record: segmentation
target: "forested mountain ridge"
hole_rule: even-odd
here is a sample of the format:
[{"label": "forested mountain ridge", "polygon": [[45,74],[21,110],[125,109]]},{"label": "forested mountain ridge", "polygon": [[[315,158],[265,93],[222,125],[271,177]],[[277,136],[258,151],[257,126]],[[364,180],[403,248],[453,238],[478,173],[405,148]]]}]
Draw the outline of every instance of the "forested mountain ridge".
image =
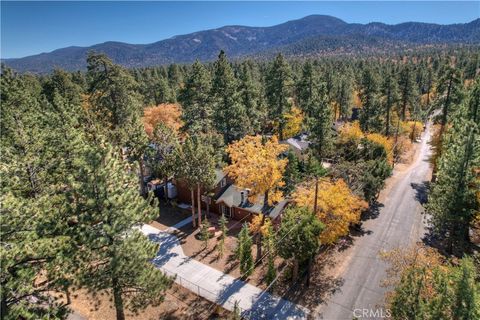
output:
[{"label": "forested mountain ridge", "polygon": [[462,44],[480,45],[480,18],[465,24],[442,25],[414,22],[408,22],[395,25],[389,25],[375,22],[367,24],[347,23],[337,18],[323,15],[312,15],[303,18],[268,27],[229,26],[177,36],[150,44],[131,44],[119,42],[107,42],[87,47],[79,47],[73,46],[22,58],[1,60],[8,66],[21,72],[46,73],[57,67],[68,70],[86,69],[86,56],[89,51],[105,53],[115,62],[127,67],[142,67],[172,63],[188,63],[198,59],[204,61],[214,60],[220,50],[224,50],[230,57],[235,58],[247,56],[269,56],[274,53],[282,52],[289,56],[299,57],[305,55],[314,56],[344,54],[363,54],[371,52],[388,52],[394,50],[429,45]]}]

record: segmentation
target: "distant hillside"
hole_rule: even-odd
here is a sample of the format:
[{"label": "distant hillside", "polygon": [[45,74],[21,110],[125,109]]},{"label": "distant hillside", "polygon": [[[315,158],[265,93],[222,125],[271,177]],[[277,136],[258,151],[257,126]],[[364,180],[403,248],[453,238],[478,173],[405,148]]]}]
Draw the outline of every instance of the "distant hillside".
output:
[{"label": "distant hillside", "polygon": [[232,58],[247,56],[263,56],[279,52],[292,56],[306,56],[348,53],[385,52],[396,49],[429,45],[460,44],[480,44],[480,18],[465,24],[442,25],[413,22],[390,25],[380,23],[358,24],[349,24],[335,17],[320,15],[312,15],[304,18],[269,27],[226,26],[221,28],[197,32],[178,36],[150,44],[138,45],[116,42],[107,42],[89,47],[67,47],[50,52],[16,59],[8,59],[1,61],[20,72],[29,71],[39,73],[48,72],[57,67],[69,70],[85,69],[86,63],[86,55],[91,50],[105,53],[116,62],[127,67],[137,67],[173,63],[187,63],[196,60],[209,61],[215,59],[219,51],[223,50]]}]

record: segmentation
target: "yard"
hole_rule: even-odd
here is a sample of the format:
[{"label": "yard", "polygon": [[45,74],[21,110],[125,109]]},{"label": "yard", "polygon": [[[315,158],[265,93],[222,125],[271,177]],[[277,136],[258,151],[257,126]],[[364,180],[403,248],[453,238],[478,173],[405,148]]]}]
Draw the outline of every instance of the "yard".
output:
[{"label": "yard", "polygon": [[[224,319],[228,316],[229,312],[220,307],[213,306],[211,302],[189,291],[174,283],[165,296],[165,300],[159,306],[151,306],[137,314],[126,312],[126,320],[152,320],[199,319]],[[80,290],[73,293],[70,307],[75,311],[77,315],[86,319],[93,320],[115,319],[115,310],[110,296],[102,292],[96,295],[95,297],[84,290]]]},{"label": "yard", "polygon": [[[223,257],[220,257],[217,245],[219,241],[219,237],[211,237],[206,248],[204,241],[200,240],[199,233],[199,229],[193,228],[191,222],[180,228],[175,234],[179,239],[184,253],[196,260],[234,277],[239,278],[241,274],[239,269],[238,262],[234,257],[234,252],[237,245],[237,238],[242,226],[245,221],[239,221],[233,220],[228,222],[228,232],[226,237]],[[160,217],[150,224],[160,229],[164,230],[183,220],[191,216],[190,210],[178,208],[163,205],[160,210]],[[245,280],[249,283],[260,288],[265,289],[267,285],[264,280],[267,271],[266,264],[266,257],[255,265],[254,272]],[[209,219],[210,225],[219,231],[219,216],[210,212]],[[276,262],[277,269],[280,270],[285,267],[285,263],[282,258],[277,257]],[[252,255],[255,260],[256,254],[256,245],[252,245]]]}]

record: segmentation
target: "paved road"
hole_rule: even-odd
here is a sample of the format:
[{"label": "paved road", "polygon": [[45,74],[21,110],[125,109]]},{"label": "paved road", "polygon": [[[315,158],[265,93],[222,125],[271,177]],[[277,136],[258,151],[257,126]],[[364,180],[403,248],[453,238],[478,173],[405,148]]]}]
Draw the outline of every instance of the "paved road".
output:
[{"label": "paved road", "polygon": [[408,168],[401,170],[396,170],[393,175],[391,185],[381,196],[384,206],[380,208],[378,217],[365,221],[363,225],[364,235],[356,238],[354,243],[347,255],[343,266],[339,266],[340,270],[345,270],[339,275],[344,281],[342,286],[328,299],[327,303],[319,306],[315,313],[318,319],[338,320],[365,319],[381,319],[387,317],[387,311],[381,307],[386,289],[379,285],[385,277],[386,264],[378,257],[379,250],[387,250],[399,247],[404,247],[421,240],[425,232],[425,228],[421,205],[425,198],[425,183],[431,173],[428,159],[430,152],[428,141],[430,137],[430,126],[427,126],[414,161]]},{"label": "paved road", "polygon": [[[142,226],[142,232],[148,236],[150,240],[160,244],[160,249],[153,261],[156,266],[169,275],[178,275],[174,282],[213,302],[220,304],[229,310],[233,310],[234,303],[237,301],[245,316],[251,319],[306,319],[309,311],[305,308],[278,297],[263,292],[258,288],[246,283],[189,257],[185,255],[177,237],[169,232],[185,222],[181,223],[164,231],[155,228],[149,225]],[[187,222],[191,221],[190,217]]]}]

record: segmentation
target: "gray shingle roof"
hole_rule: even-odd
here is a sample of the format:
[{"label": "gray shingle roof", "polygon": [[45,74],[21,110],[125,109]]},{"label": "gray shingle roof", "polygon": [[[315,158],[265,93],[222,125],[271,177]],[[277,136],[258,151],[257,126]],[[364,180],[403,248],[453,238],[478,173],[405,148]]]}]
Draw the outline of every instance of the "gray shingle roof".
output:
[{"label": "gray shingle roof", "polygon": [[263,208],[264,196],[257,196],[255,203],[252,203],[247,200],[242,203],[242,197],[241,192],[245,190],[234,185],[230,185],[224,192],[216,201],[217,204],[222,202],[226,205],[230,207],[235,207],[243,209],[243,210],[258,214],[265,213],[270,217],[273,219],[279,216],[285,206],[288,202],[286,199],[280,202],[273,207],[274,208],[270,207],[264,212]]}]

